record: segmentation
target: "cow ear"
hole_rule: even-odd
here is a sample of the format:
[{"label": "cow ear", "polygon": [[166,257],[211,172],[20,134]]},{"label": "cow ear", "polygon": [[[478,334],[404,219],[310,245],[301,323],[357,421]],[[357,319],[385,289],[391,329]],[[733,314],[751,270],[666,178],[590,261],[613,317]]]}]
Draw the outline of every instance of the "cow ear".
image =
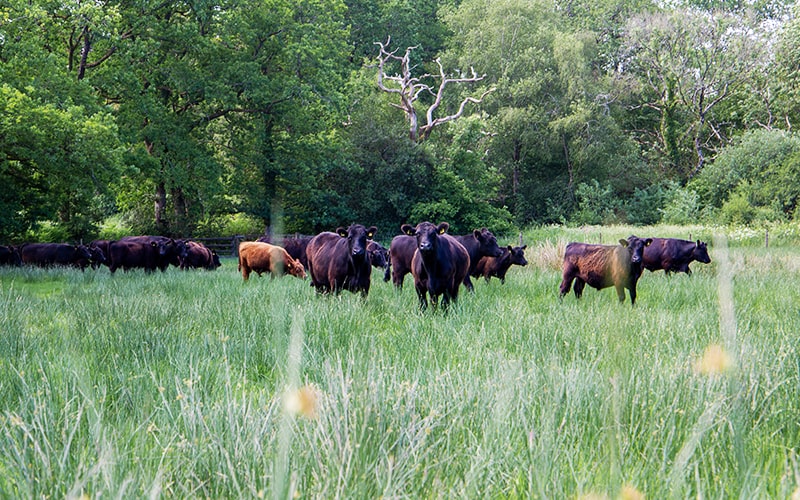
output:
[{"label": "cow ear", "polygon": [[509,252],[513,252],[513,248],[512,245],[508,245],[507,247],[509,251]]},{"label": "cow ear", "polygon": [[377,229],[375,226],[371,226],[367,231],[367,235],[369,239],[372,239],[377,231]]},{"label": "cow ear", "polygon": [[620,239],[619,242],[623,247],[627,247],[628,245],[628,241],[624,239]]},{"label": "cow ear", "polygon": [[449,228],[449,223],[445,222],[441,222],[437,227],[437,233],[440,235],[445,234]]},{"label": "cow ear", "polygon": [[480,239],[482,235],[482,231],[478,229],[476,229],[473,231],[473,235],[478,239]]},{"label": "cow ear", "polygon": [[157,247],[157,243],[155,241],[151,241],[150,244],[153,247]]},{"label": "cow ear", "polygon": [[700,247],[702,242],[699,240],[696,241],[696,246],[699,247]]},{"label": "cow ear", "polygon": [[414,236],[415,234],[415,230],[411,225],[407,224],[403,224],[401,227],[401,231],[406,235],[410,236]]},{"label": "cow ear", "polygon": [[523,245],[521,248],[521,250],[525,250],[527,247],[527,245]]},{"label": "cow ear", "polygon": [[647,238],[645,241],[645,247],[651,245],[653,241],[653,239],[651,238]]},{"label": "cow ear", "polygon": [[341,237],[346,238],[347,236],[347,231],[346,229],[342,227],[338,227],[336,230],[336,233]]}]

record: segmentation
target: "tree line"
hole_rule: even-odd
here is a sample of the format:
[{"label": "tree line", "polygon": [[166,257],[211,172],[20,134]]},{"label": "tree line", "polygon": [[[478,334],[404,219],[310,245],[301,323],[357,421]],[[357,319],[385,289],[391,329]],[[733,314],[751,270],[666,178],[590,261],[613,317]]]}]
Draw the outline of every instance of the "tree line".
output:
[{"label": "tree line", "polygon": [[[795,218],[800,176],[800,141],[792,129],[800,111],[800,24],[792,1],[648,0],[389,0],[326,0],[50,1],[8,0],[0,12],[0,240],[88,240],[104,232],[199,236],[252,231],[252,227],[277,226],[283,231],[311,234],[355,221],[384,228],[394,235],[402,222],[449,221],[457,233],[488,225],[497,233],[539,223],[678,223],[702,220],[737,223]],[[415,130],[416,110],[430,110]],[[414,94],[398,92],[405,80]]]}]

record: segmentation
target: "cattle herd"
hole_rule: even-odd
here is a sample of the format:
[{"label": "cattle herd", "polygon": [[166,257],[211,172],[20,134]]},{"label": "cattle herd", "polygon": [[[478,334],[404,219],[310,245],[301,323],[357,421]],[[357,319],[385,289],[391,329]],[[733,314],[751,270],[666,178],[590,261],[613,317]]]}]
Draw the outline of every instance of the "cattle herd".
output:
[{"label": "cattle herd", "polygon": [[[429,302],[435,309],[440,303],[443,309],[456,302],[461,284],[471,293],[475,289],[470,277],[489,279],[496,277],[504,284],[506,274],[512,265],[527,266],[524,252],[527,246],[499,246],[496,237],[485,227],[464,235],[449,235],[449,223],[421,222],[415,226],[403,224],[387,249],[374,240],[377,228],[355,224],[313,236],[289,237],[274,241],[268,236],[240,243],[238,268],[246,282],[252,272],[274,276],[290,275],[303,279],[310,277],[311,285],[320,293],[339,293],[342,289],[368,296],[372,267],[382,269],[384,282],[391,280],[396,288],[401,289],[406,275],[411,273],[421,309],[427,309]],[[692,273],[688,265],[694,261],[710,263],[706,243],[670,238],[642,238],[632,235],[615,245],[590,244],[574,242],[567,244],[564,254],[560,292],[561,299],[572,289],[579,299],[586,284],[597,289],[615,287],[620,302],[625,302],[625,288],[629,291],[631,305],[636,303],[636,284],[644,270]],[[63,266],[81,268],[107,266],[112,274],[117,270],[143,269],[147,272],[164,271],[171,265],[183,269],[217,269],[221,264],[218,255],[204,245],[195,241],[157,236],[128,236],[115,241],[96,240],[87,245],[74,245],[55,243],[30,243],[17,246],[0,246],[0,265]]]}]

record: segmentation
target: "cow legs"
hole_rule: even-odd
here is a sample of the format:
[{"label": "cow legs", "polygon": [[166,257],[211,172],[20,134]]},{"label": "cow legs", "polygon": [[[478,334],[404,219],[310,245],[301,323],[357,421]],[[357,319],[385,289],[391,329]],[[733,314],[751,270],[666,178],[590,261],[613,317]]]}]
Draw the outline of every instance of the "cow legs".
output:
[{"label": "cow legs", "polygon": [[[428,306],[427,297],[427,285],[424,283],[416,283],[415,286],[419,301],[419,306],[421,311],[426,310]],[[433,302],[435,297],[433,295],[431,298],[435,307],[435,302]]]},{"label": "cow legs", "polygon": [[[615,288],[618,295],[619,300],[621,303],[625,301],[625,288],[621,285],[615,285]],[[635,301],[635,297],[636,293],[634,289],[631,289],[630,292],[632,303]]]},{"label": "cow legs", "polygon": [[575,280],[574,287],[573,287],[576,298],[581,298],[586,283],[583,279],[576,277]]}]

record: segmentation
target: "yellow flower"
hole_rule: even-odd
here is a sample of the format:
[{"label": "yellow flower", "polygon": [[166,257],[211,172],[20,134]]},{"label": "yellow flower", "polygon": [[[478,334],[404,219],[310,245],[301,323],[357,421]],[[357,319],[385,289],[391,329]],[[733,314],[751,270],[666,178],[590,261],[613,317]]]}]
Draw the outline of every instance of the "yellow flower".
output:
[{"label": "yellow flower", "polygon": [[722,346],[715,344],[708,346],[702,357],[695,362],[694,369],[696,373],[707,375],[716,375],[721,374],[731,368],[733,364],[731,359]]},{"label": "yellow flower", "polygon": [[308,418],[312,419],[316,418],[318,406],[318,390],[312,385],[307,385],[287,394],[285,401],[285,407],[288,412],[294,414],[299,414]]},{"label": "yellow flower", "polygon": [[620,500],[645,500],[645,495],[637,490],[637,489],[630,485],[625,485],[622,489],[619,496]]}]

